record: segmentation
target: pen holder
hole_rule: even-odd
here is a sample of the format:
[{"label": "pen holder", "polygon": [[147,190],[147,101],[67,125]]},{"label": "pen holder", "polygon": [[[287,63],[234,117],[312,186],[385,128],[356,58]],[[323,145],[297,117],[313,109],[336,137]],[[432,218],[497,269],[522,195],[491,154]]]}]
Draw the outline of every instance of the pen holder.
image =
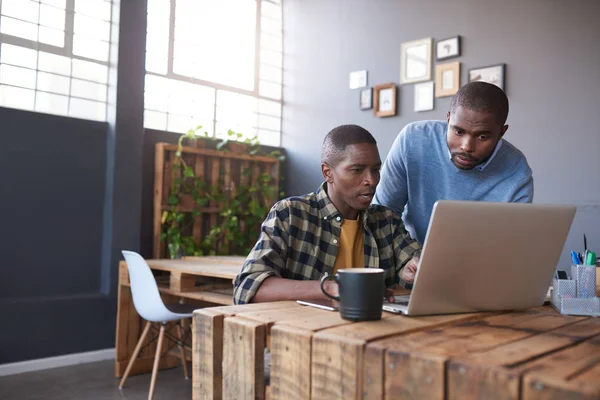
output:
[{"label": "pen holder", "polygon": [[566,298],[573,298],[577,297],[577,290],[576,281],[572,280],[554,279],[553,282],[553,295]]},{"label": "pen holder", "polygon": [[581,298],[587,298],[596,297],[596,265],[571,265],[571,273],[572,279],[576,281],[576,297]]}]

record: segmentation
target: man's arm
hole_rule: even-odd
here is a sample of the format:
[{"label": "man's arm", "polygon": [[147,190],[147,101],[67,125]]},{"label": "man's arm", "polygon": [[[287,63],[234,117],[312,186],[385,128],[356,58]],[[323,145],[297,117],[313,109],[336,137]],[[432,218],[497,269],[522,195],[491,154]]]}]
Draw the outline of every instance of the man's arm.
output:
[{"label": "man's arm", "polygon": [[395,228],[393,241],[396,254],[396,274],[396,283],[405,288],[412,289],[412,285],[417,268],[420,259],[421,247],[417,241],[412,238],[405,228],[401,218],[397,215],[395,215],[394,220]]},{"label": "man's arm", "polygon": [[[289,300],[323,300],[327,298],[321,290],[319,281],[309,280],[311,281],[300,281],[281,278],[273,276],[265,279],[251,301],[256,303]],[[331,281],[326,281],[323,286],[327,292],[334,296],[338,296],[338,289],[337,284]]]},{"label": "man's arm", "polygon": [[531,171],[528,176],[521,182],[512,198],[511,202],[522,203],[530,203],[533,201],[534,189],[533,179]]},{"label": "man's arm", "polygon": [[407,177],[403,157],[404,152],[405,127],[396,138],[386,158],[381,171],[381,179],[376,191],[374,198],[373,203],[382,205],[392,209],[400,216],[403,212],[408,199]]}]

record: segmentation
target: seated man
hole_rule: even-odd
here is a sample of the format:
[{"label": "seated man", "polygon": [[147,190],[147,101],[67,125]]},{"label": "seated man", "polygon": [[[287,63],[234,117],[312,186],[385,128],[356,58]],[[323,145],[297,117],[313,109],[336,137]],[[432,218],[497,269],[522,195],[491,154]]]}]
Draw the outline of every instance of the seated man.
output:
[{"label": "seated man", "polygon": [[[342,268],[362,267],[381,268],[385,270],[386,285],[391,288],[395,283],[405,284],[397,274],[408,264],[417,264],[420,247],[407,233],[399,216],[388,208],[377,205],[370,205],[380,178],[381,162],[375,139],[367,130],[355,125],[342,125],[327,134],[323,144],[321,169],[325,181],[315,193],[284,199],[274,205],[262,225],[259,238],[234,283],[234,302],[238,304],[286,300],[305,300],[326,299],[320,288],[318,281],[325,272],[331,274]],[[326,289],[333,294],[337,294],[337,284],[327,280]]]},{"label": "seated man", "polygon": [[[381,181],[373,202],[386,206],[401,214],[407,230],[420,244],[424,243],[434,205],[437,200],[467,200],[505,202],[533,202],[533,181],[532,172],[523,153],[502,137],[509,127],[505,125],[509,108],[509,102],[504,92],[496,86],[485,82],[473,82],[462,86],[452,100],[446,121],[422,121],[409,124],[399,133],[392,146],[381,171]],[[415,274],[412,270],[413,277],[406,278],[406,283],[412,283]],[[403,278],[408,273],[408,269],[403,272]]]}]

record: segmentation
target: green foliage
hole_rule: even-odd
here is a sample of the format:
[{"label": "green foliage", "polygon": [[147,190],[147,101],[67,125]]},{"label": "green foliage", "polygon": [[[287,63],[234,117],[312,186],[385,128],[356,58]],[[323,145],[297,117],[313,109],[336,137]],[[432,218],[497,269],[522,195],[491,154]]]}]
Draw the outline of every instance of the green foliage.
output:
[{"label": "green foliage", "polygon": [[[266,203],[265,199],[274,199],[276,187],[269,174],[261,173],[254,183],[247,186],[239,185],[235,186],[235,196],[224,184],[211,185],[196,176],[193,168],[187,165],[182,157],[184,140],[195,141],[202,126],[188,131],[179,138],[172,171],[172,183],[168,196],[169,210],[163,212],[161,221],[162,227],[161,241],[166,242],[170,258],[179,258],[184,255],[206,255],[235,254],[246,255],[256,240],[261,223],[265,218],[271,205]],[[261,150],[259,141],[257,137],[242,140],[243,134],[229,130],[226,139],[217,139],[216,149],[225,152],[229,151],[230,144],[243,144],[248,155],[259,155]],[[198,243],[194,240],[192,231],[195,218],[201,216],[204,210],[218,206],[219,221]],[[191,195],[193,202],[193,210],[182,210],[180,204],[183,195]],[[245,181],[250,181],[255,163],[251,161],[249,167],[240,172]],[[286,158],[279,150],[265,155],[282,161]],[[221,170],[218,175],[223,179],[225,172]],[[229,246],[223,246],[224,241],[229,242]],[[283,197],[284,193],[279,191],[279,196]],[[204,136],[208,138],[208,133],[204,131]]]}]

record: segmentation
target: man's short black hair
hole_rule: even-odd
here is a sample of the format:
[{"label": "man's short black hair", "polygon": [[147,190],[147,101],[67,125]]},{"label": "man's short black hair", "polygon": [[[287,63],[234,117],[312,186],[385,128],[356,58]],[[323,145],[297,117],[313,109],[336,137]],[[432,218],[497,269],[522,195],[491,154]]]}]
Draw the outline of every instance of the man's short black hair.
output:
[{"label": "man's short black hair", "polygon": [[364,143],[377,144],[376,140],[369,131],[357,125],[348,124],[350,125],[341,125],[331,130],[326,136],[323,142],[321,162],[334,166],[344,158],[344,153],[347,146],[357,144]]},{"label": "man's short black hair", "polygon": [[502,127],[505,124],[509,110],[509,104],[508,99],[504,91],[497,86],[486,82],[477,81],[469,83],[461,87],[452,99],[450,111],[453,114],[458,107],[462,107],[474,111],[493,113]]}]

